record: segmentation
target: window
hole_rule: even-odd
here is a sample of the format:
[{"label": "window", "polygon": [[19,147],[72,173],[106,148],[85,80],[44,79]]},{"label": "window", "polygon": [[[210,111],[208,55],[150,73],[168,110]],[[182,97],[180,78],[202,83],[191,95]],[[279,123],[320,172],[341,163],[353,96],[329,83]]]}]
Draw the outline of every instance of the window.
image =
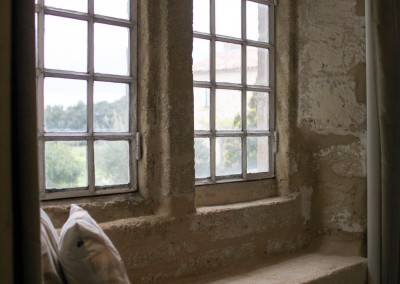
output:
[{"label": "window", "polygon": [[47,199],[104,194],[136,190],[137,169],[135,155],[137,138],[136,111],[136,35],[137,31],[136,14],[136,2],[127,0],[75,0],[71,1],[49,0],[36,0],[37,84],[38,140],[41,198]]},{"label": "window", "polygon": [[193,0],[193,29],[194,124],[195,130],[195,162],[196,184],[210,184],[220,182],[266,178],[274,176],[274,145],[275,141],[274,128],[274,7],[273,1],[253,0]]}]

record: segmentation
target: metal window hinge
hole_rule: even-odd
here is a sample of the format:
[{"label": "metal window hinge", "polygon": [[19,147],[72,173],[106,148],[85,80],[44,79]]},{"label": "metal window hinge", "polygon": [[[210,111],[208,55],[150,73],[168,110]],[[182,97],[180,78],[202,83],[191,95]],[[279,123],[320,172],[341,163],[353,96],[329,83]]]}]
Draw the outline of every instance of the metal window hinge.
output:
[{"label": "metal window hinge", "polygon": [[278,146],[279,136],[277,131],[275,131],[273,132],[273,136],[274,142],[273,140],[274,153],[277,153],[278,150]]},{"label": "metal window hinge", "polygon": [[135,150],[136,160],[140,160],[142,155],[141,142],[141,136],[139,132],[137,132],[136,135],[136,145]]}]

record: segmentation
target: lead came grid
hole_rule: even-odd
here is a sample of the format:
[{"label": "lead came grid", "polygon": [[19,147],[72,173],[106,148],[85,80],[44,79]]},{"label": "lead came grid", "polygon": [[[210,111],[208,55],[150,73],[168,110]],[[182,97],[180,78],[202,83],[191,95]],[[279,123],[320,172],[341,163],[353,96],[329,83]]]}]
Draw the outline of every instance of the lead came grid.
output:
[{"label": "lead came grid", "polygon": [[[136,77],[137,55],[137,26],[136,1],[120,0],[113,1],[114,9],[107,9],[108,2],[104,0],[74,1],[36,0],[37,83],[38,143],[40,186],[42,199],[52,199],[68,197],[126,192],[136,190],[137,164],[134,158],[136,149],[136,133],[137,125],[136,118],[137,86]],[[56,180],[54,172],[65,176],[79,173],[79,177],[73,183]],[[59,166],[64,158],[64,168],[57,172],[51,170]],[[52,116],[57,114],[56,109],[65,115],[52,120]],[[75,158],[68,161],[69,157]]]},{"label": "lead came grid", "polygon": [[193,65],[194,93],[196,185],[273,177],[274,173],[274,87],[274,7],[273,1],[255,0],[194,0]]}]

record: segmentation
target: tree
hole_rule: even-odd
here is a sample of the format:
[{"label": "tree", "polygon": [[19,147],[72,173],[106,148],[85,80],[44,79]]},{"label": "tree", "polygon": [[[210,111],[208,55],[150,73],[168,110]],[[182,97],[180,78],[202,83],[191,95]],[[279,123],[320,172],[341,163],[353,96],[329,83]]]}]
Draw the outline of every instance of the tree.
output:
[{"label": "tree", "polygon": [[[238,146],[236,142],[227,140],[229,141],[224,145],[224,151],[223,153],[225,162],[223,166],[226,170],[224,171],[228,172],[241,166],[241,152],[236,150]],[[257,108],[259,104],[259,100],[263,100],[263,97],[259,96],[257,92],[253,92],[248,103],[247,120],[247,129],[253,129],[257,128],[258,122],[258,112]],[[251,139],[247,139],[247,154],[248,168],[257,168],[257,138],[253,139],[249,138]],[[237,114],[233,120],[233,124],[234,128],[240,127],[241,123],[241,115]]]},{"label": "tree", "polygon": [[[47,142],[45,158],[46,184],[46,188],[61,188],[81,186],[87,186],[87,171],[86,160],[87,146],[81,142],[77,141],[73,146],[73,142]],[[80,100],[76,105],[65,107],[61,105],[46,106],[44,119],[45,123],[45,131],[56,131],[69,132],[86,131],[87,127],[87,105]],[[98,163],[98,168],[102,169],[99,173],[108,184],[115,182],[120,183],[129,179],[129,172],[120,168],[126,165],[129,169],[129,156],[125,155],[128,151],[121,151],[122,148],[118,146],[114,143],[110,142],[99,145],[96,152],[95,159]],[[127,131],[129,128],[129,113],[127,106],[129,102],[127,96],[125,96],[113,102],[100,101],[93,106],[95,111],[94,118],[96,131]],[[126,158],[126,160],[121,160],[121,157]]]},{"label": "tree", "polygon": [[[81,182],[79,181],[79,177],[83,174],[87,177],[85,166],[86,166],[73,151],[71,145],[66,144],[66,142],[47,142],[46,145],[46,152],[45,156],[46,170],[45,169],[46,177],[46,188],[66,188],[71,187],[82,186]],[[68,142],[69,144],[72,142]]]},{"label": "tree", "polygon": [[103,185],[126,184],[129,182],[129,155],[127,142],[123,141],[100,141],[95,143],[95,167],[96,185]]}]

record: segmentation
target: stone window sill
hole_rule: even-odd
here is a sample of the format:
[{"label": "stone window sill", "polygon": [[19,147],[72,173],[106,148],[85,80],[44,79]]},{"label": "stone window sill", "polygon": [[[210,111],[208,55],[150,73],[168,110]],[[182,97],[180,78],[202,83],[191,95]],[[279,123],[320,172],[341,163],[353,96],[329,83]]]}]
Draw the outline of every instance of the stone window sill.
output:
[{"label": "stone window sill", "polygon": [[124,194],[107,195],[91,197],[74,198],[55,200],[41,201],[41,207],[47,212],[56,228],[61,228],[64,223],[68,219],[70,206],[72,203],[76,204],[89,211],[89,212],[98,223],[107,222],[117,220],[153,214],[150,202],[148,202],[138,193],[122,193]]},{"label": "stone window sill", "polygon": [[208,185],[197,185],[195,188],[196,196],[195,203],[196,207],[222,205],[246,202],[269,198],[277,196],[276,181],[273,177],[273,179],[269,179],[249,181],[240,182],[224,183]]}]

